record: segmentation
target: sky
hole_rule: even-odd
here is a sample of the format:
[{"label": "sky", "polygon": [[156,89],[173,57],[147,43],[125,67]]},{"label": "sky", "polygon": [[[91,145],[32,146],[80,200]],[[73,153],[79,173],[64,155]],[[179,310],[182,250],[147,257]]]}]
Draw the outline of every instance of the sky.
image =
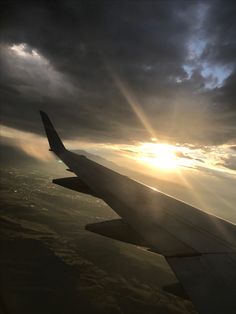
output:
[{"label": "sky", "polygon": [[76,149],[85,149],[112,159],[129,167],[161,176],[168,176],[168,172],[177,173],[181,170],[192,175],[211,175],[233,179],[236,174],[236,1],[88,1],[61,0],[57,1],[28,1],[1,1],[0,56],[1,130],[1,144],[16,148],[34,158],[47,162],[52,158],[48,150],[38,111],[43,110],[48,113],[69,148]]}]

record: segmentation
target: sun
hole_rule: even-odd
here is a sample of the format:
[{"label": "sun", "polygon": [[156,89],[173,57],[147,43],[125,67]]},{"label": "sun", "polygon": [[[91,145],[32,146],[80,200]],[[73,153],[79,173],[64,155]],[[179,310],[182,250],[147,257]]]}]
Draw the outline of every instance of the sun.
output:
[{"label": "sun", "polygon": [[177,157],[176,152],[176,147],[168,144],[158,143],[142,143],[138,148],[138,155],[137,159],[143,163],[147,164],[149,166],[165,170],[171,170],[176,169],[179,165],[180,167],[180,159]]},{"label": "sun", "polygon": [[140,165],[143,169],[147,168],[152,171],[158,170],[163,171],[177,172],[188,169],[190,171],[201,165],[201,160],[197,152],[193,152],[189,147],[180,145],[180,144],[173,145],[166,143],[162,143],[154,142],[156,143],[146,142],[140,142],[133,145],[129,145],[122,148],[122,151],[125,151],[124,156],[134,161]]}]

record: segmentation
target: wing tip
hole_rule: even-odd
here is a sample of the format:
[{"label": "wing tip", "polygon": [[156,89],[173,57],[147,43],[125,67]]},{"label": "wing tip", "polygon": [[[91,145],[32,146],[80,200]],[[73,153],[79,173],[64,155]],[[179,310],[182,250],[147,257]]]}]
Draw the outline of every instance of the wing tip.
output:
[{"label": "wing tip", "polygon": [[65,150],[65,148],[53,125],[50,119],[46,113],[44,111],[40,110],[39,111],[44,127],[48,140],[50,148],[50,150],[55,151],[53,152],[58,153]]},{"label": "wing tip", "polygon": [[43,121],[44,119],[45,121],[45,118],[49,120],[49,117],[45,111],[41,110],[39,110],[40,115]]}]

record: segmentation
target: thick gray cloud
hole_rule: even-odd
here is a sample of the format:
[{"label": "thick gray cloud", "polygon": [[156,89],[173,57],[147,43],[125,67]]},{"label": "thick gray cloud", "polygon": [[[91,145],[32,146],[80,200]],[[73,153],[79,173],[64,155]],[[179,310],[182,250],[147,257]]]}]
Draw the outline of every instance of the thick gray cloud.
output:
[{"label": "thick gray cloud", "polygon": [[235,58],[236,52],[236,40],[235,36],[236,32],[236,25],[235,21],[236,7],[235,1],[228,1],[218,0],[214,1],[214,5],[210,6],[208,10],[207,18],[204,23],[204,31],[208,39],[207,45],[204,51],[203,57],[208,57],[211,62],[232,63],[236,62]]},{"label": "thick gray cloud", "polygon": [[[174,1],[127,1],[69,1],[15,1],[6,2],[1,5],[1,72],[2,124],[39,133],[41,129],[37,111],[42,108],[54,117],[64,135],[70,137],[79,136],[87,139],[110,142],[121,142],[133,140],[148,140],[151,136],[126,100],[132,95],[135,105],[151,126],[158,136],[178,141],[201,143],[221,143],[235,138],[234,66],[235,62],[235,18],[231,13],[235,6],[229,2],[225,3]],[[228,77],[217,70],[212,70],[217,66],[225,66],[230,69]],[[120,91],[114,76],[122,81],[125,91]],[[216,85],[222,75],[227,79],[220,85]],[[19,47],[21,51],[25,56],[19,55]],[[225,42],[223,48],[222,37]]]},{"label": "thick gray cloud", "polygon": [[218,163],[218,165],[220,165],[224,167],[232,170],[236,170],[236,156],[234,155],[227,157],[222,159],[222,163]]}]

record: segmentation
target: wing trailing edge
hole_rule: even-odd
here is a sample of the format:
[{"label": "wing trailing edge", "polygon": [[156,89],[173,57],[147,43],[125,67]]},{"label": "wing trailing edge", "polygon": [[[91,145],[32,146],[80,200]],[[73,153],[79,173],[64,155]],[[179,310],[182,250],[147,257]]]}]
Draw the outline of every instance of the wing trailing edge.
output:
[{"label": "wing trailing edge", "polygon": [[148,247],[148,243],[130,226],[122,219],[115,219],[113,220],[105,221],[97,223],[87,224],[85,228],[87,230],[94,233],[117,240],[123,242],[132,244],[144,247]]},{"label": "wing trailing edge", "polygon": [[64,187],[81,193],[86,194],[99,198],[99,195],[91,190],[88,186],[81,181],[78,177],[64,177],[66,178],[53,179],[52,181],[53,183]]}]

